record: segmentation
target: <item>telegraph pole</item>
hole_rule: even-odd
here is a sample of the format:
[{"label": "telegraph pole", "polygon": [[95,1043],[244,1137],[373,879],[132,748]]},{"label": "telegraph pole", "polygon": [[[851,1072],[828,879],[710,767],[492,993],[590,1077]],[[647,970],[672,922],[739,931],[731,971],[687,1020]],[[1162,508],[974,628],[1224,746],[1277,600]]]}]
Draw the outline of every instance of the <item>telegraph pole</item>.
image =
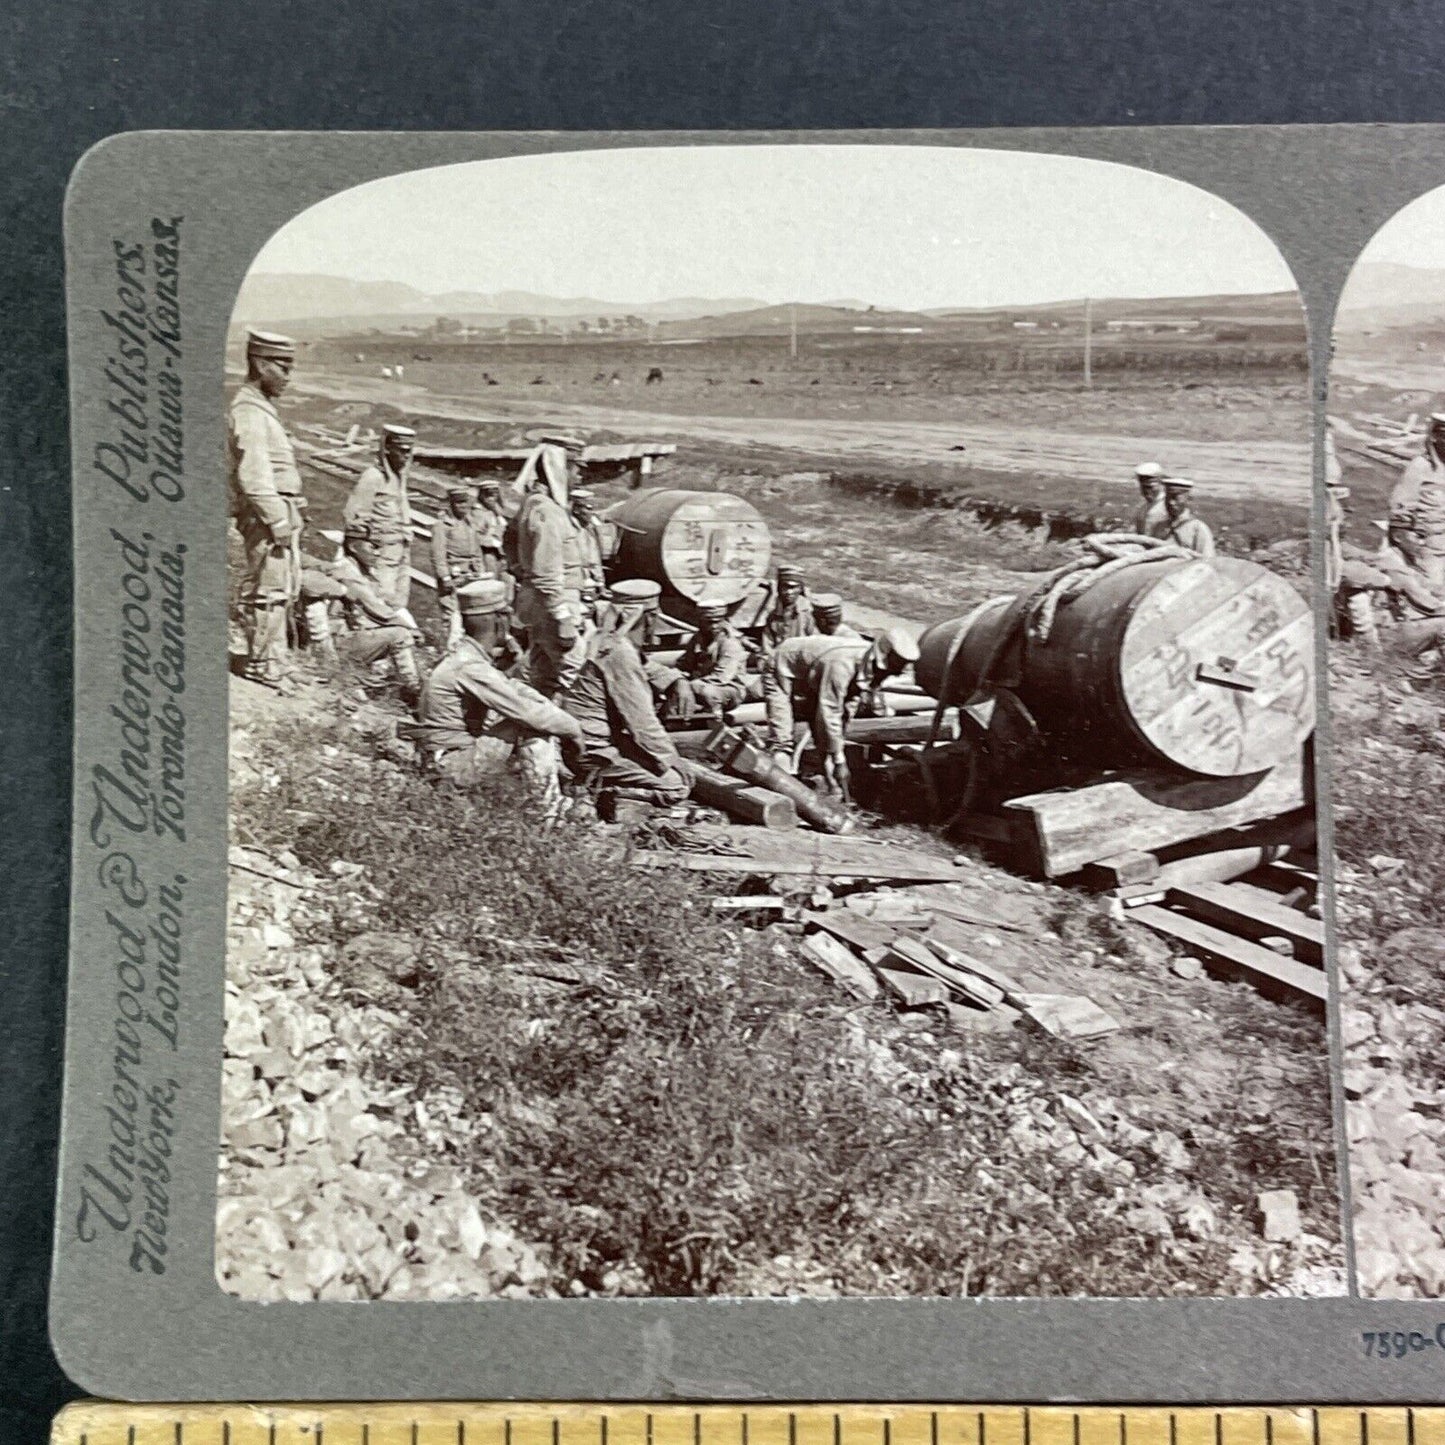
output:
[{"label": "telegraph pole", "polygon": [[1092,371],[1091,360],[1092,338],[1092,298],[1086,298],[1084,302],[1084,379],[1086,387],[1092,389]]}]

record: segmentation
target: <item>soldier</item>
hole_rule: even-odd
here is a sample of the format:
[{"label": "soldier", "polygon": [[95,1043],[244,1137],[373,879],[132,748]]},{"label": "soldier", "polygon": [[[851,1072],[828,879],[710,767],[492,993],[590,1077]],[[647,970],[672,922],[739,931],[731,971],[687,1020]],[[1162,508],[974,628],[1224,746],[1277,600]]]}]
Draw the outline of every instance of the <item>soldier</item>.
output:
[{"label": "soldier", "polygon": [[605,590],[604,563],[609,549],[604,538],[603,524],[595,514],[595,495],[591,489],[579,486],[572,489],[570,499],[572,516],[578,531],[578,541],[585,584],[597,597]]},{"label": "soldier", "polygon": [[744,701],[749,691],[746,676],[747,652],[741,639],[728,621],[728,609],[724,604],[699,604],[698,627],[674,667],[649,669],[649,681],[662,702],[663,717],[688,722],[701,710],[720,720],[725,709]]},{"label": "soldier", "polygon": [[1161,538],[1166,535],[1168,525],[1164,499],[1164,469],[1156,462],[1146,462],[1136,466],[1135,477],[1142,503],[1135,515],[1133,531],[1138,535]]},{"label": "soldier", "polygon": [[529,459],[519,480],[526,493],[514,523],[518,617],[528,632],[530,681],[544,696],[553,697],[566,690],[576,678],[586,655],[582,601],[585,578],[576,526],[570,514],[569,497],[576,465],[568,459],[584,447],[578,439],[547,437]]},{"label": "soldier", "polygon": [[[372,666],[389,660],[403,697],[409,702],[416,700],[421,687],[414,646],[424,639],[409,611],[395,608],[382,598],[351,558],[344,557],[330,563],[308,558],[301,574],[301,590],[309,641],[324,658]],[[329,603],[340,601],[349,627],[337,638],[330,628]]]},{"label": "soldier", "polygon": [[297,349],[290,337],[252,330],[247,339],[247,378],[233,397],[228,420],[228,448],[232,513],[244,544],[246,573],[242,599],[247,641],[246,678],[284,691],[289,689],[287,620],[291,608],[300,595],[300,540],[305,502],[292,444],[280,420],[275,401],[288,386]]},{"label": "soldier", "polygon": [[482,579],[469,584],[469,605],[462,614],[465,636],[431,673],[422,689],[417,723],[400,725],[397,733],[412,740],[443,778],[462,788],[472,786],[516,763],[538,807],[548,816],[554,815],[560,803],[558,740],[573,749],[582,734],[577,720],[524,683],[503,674],[489,658],[498,619],[507,609],[506,584],[500,579]]},{"label": "soldier", "polygon": [[822,593],[813,595],[811,602],[813,620],[817,633],[821,635],[859,639],[862,635],[843,621],[843,601],[840,595],[830,593]]},{"label": "soldier", "polygon": [[433,571],[437,584],[438,603],[448,622],[447,648],[454,646],[464,631],[456,595],[458,587],[482,577],[498,575],[499,553],[488,555],[483,548],[483,530],[490,530],[482,519],[482,508],[475,505],[470,488],[456,482],[447,487],[447,510],[439,515],[433,526],[430,546]]},{"label": "soldier", "polygon": [[1445,586],[1445,413],[1430,414],[1422,456],[1413,459],[1405,468],[1391,493],[1389,513],[1390,525],[1415,534],[1417,553],[1433,587]]},{"label": "soldier", "polygon": [[597,626],[585,644],[583,662],[578,675],[559,701],[582,725],[582,755],[574,772],[591,790],[609,792],[614,799],[633,799],[664,807],[687,799],[693,775],[654,713],[652,693],[639,650],[659,609],[660,587],[643,579],[616,582],[602,605]]},{"label": "soldier", "polygon": [[[1397,624],[1393,640],[1397,649],[1411,658],[1414,664],[1405,674],[1412,682],[1424,682],[1438,675],[1438,651],[1445,646],[1445,589],[1435,587],[1431,573],[1431,559],[1417,533],[1403,522],[1391,521],[1386,543],[1372,561],[1390,582],[1386,597]],[[1432,650],[1437,650],[1437,667],[1431,668],[1421,660]]]},{"label": "soldier", "polygon": [[484,570],[482,575],[501,576],[508,572],[504,551],[504,540],[508,521],[503,506],[500,484],[493,478],[483,478],[478,485],[477,506],[473,515],[483,554],[491,570]]},{"label": "soldier", "polygon": [[1209,557],[1215,555],[1215,547],[1211,531],[1206,524],[1192,515],[1191,504],[1194,482],[1187,478],[1171,476],[1165,479],[1164,486],[1166,521],[1165,539],[1201,557]]},{"label": "soldier", "polygon": [[787,640],[778,647],[765,680],[769,749],[792,762],[795,722],[799,715],[807,721],[829,785],[846,798],[849,778],[845,757],[845,730],[848,721],[862,709],[871,710],[877,706],[875,698],[886,678],[899,674],[920,656],[917,641],[900,629],[891,629],[870,642],[862,638],[811,636]]},{"label": "soldier", "polygon": [[791,564],[781,564],[777,570],[773,605],[762,627],[764,650],[769,654],[780,643],[788,638],[809,635],[815,631],[811,604],[805,592],[804,579],[801,568]]},{"label": "soldier", "polygon": [[344,551],[353,558],[381,596],[394,607],[405,607],[409,601],[412,522],[408,485],[411,460],[415,445],[414,429],[388,423],[383,426],[376,464],[361,473],[344,507]]}]

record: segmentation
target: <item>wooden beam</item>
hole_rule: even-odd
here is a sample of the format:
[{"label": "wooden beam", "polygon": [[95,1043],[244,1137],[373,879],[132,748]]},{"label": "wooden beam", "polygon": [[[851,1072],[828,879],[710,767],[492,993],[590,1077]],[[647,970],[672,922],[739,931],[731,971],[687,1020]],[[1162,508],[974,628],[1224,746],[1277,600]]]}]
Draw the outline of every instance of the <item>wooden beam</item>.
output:
[{"label": "wooden beam", "polygon": [[1208,835],[1230,827],[1274,817],[1304,807],[1309,789],[1302,755],[1263,774],[1239,778],[1212,778],[1154,774],[1122,775],[1085,787],[1063,788],[1013,799],[1004,805],[1005,815],[1016,819],[1033,855],[1027,862],[1046,878],[1076,872],[1090,862],[1131,851],[1146,851]]},{"label": "wooden beam", "polygon": [[1157,905],[1145,905],[1129,911],[1128,918],[1181,943],[1227,971],[1241,974],[1265,990],[1300,997],[1322,1006],[1328,993],[1324,970],[1294,961],[1220,929]]},{"label": "wooden beam", "polygon": [[805,937],[801,946],[804,957],[860,1000],[870,1000],[877,997],[880,991],[879,982],[870,969],[854,956],[844,944],[824,932]]},{"label": "wooden beam", "polygon": [[1191,886],[1170,888],[1169,901],[1200,920],[1255,939],[1276,936],[1288,939],[1302,957],[1312,961],[1323,960],[1324,930],[1322,921],[1233,884],[1216,882],[1203,882]]},{"label": "wooden beam", "polygon": [[730,816],[771,829],[797,829],[799,816],[792,800],[768,789],[752,785],[696,763],[692,767],[694,780],[691,794],[699,801],[722,810]]}]

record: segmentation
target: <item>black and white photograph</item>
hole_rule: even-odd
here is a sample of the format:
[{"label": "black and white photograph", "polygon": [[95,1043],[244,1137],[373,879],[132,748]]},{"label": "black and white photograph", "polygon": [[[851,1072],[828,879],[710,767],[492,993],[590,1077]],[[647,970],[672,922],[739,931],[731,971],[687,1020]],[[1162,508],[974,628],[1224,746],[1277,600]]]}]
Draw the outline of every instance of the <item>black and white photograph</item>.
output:
[{"label": "black and white photograph", "polygon": [[1378,1297],[1437,1298],[1445,1293],[1445,1122],[1438,1117],[1444,1082],[1445,1013],[1439,1008],[1439,981],[1445,960],[1441,797],[1445,778],[1445,256],[1445,189],[1426,193],[1386,222],[1362,253],[1343,291],[1336,321],[1329,396],[1331,649],[1330,687],[1342,1039],[1357,1268],[1361,1293]]},{"label": "black and white photograph", "polygon": [[[710,144],[534,154],[408,171],[340,191],[288,220],[259,251],[236,300],[226,347],[230,721],[225,1047],[215,1257],[221,1289],[250,1301],[768,1297],[1328,1297],[1347,1291],[1331,1082],[1315,807],[1316,603],[1312,588],[1310,382],[1304,310],[1288,265],[1260,226],[1215,194],[1143,168],[1045,153],[896,144]],[[1436,927],[1434,881],[1403,834],[1432,827],[1414,792],[1387,818],[1358,811],[1373,768],[1405,790],[1441,767],[1425,594],[1373,554],[1398,540],[1386,488],[1415,477],[1414,527],[1426,507],[1445,332],[1445,268],[1428,318],[1404,266],[1445,266],[1439,250],[1357,273],[1380,283],[1369,306],[1344,300],[1333,406],[1343,473],[1327,561],[1355,752],[1335,776],[1341,848],[1370,931]],[[1423,954],[1406,949],[1365,1012],[1413,1006]],[[1432,1236],[1420,1279],[1445,1280],[1445,1240]],[[1437,1151],[1430,1109],[1406,1150]]]}]

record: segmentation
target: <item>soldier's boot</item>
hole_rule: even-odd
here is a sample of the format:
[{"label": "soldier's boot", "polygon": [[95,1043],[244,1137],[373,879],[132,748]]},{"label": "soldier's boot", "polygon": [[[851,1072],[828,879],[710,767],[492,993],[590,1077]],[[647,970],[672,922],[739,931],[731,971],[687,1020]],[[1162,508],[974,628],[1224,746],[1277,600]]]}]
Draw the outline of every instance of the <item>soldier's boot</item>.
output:
[{"label": "soldier's boot", "polygon": [[288,672],[287,622],[289,603],[284,599],[255,602],[251,607],[248,619],[248,658],[244,671],[246,679],[288,694],[293,690]]},{"label": "soldier's boot", "polygon": [[334,667],[339,660],[332,631],[328,604],[324,601],[316,601],[307,604],[304,609],[305,630],[308,644],[318,659]]}]

